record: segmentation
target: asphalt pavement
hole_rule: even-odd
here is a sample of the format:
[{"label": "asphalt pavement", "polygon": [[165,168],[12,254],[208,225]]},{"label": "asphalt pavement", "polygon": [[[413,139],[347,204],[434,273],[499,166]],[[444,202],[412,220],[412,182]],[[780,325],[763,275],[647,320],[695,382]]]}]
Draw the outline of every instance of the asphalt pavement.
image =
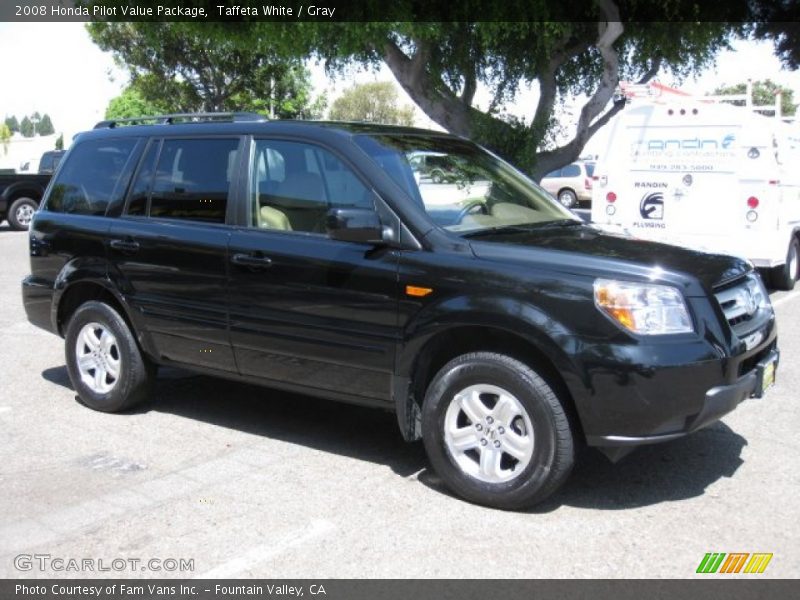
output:
[{"label": "asphalt pavement", "polygon": [[763,577],[796,577],[800,570],[800,423],[797,391],[800,387],[800,291],[772,293],[778,316],[782,357],[777,383],[765,399],[747,401],[717,424],[684,439],[639,449],[614,466],[595,450],[585,450],[569,482],[543,506],[520,514],[473,506],[448,494],[428,467],[421,444],[404,444],[391,414],[170,370],[161,371],[152,402],[131,414],[112,415],[93,412],[78,403],[66,373],[62,340],[28,324],[21,304],[20,281],[28,271],[27,236],[0,227],[0,577],[105,577],[468,578],[691,577],[707,552],[774,553]]}]

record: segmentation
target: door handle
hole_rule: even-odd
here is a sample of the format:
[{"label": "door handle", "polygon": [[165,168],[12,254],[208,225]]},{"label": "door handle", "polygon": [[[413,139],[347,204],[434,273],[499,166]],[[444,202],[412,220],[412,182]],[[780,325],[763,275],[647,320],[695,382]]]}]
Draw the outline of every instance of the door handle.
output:
[{"label": "door handle", "polygon": [[242,266],[261,268],[266,268],[272,265],[272,260],[265,256],[260,256],[249,254],[238,253],[232,255],[231,260],[234,264]]},{"label": "door handle", "polygon": [[113,239],[115,240],[111,240],[109,244],[112,249],[118,250],[124,253],[134,253],[138,251],[140,247],[139,243],[132,240]]}]

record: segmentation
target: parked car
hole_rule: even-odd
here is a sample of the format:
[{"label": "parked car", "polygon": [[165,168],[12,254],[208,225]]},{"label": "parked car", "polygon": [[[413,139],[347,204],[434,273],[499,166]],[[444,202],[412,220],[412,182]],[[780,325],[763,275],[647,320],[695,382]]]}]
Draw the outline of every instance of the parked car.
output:
[{"label": "parked car", "polygon": [[[183,123],[178,116],[161,118],[161,124],[124,126],[112,120],[78,136],[59,169],[30,230],[31,274],[21,283],[25,309],[31,323],[64,337],[67,369],[74,389],[87,407],[106,412],[124,411],[149,398],[158,365],[175,365],[202,373],[394,411],[404,439],[422,439],[432,467],[452,491],[471,501],[508,510],[531,506],[553,493],[567,479],[581,443],[601,448],[613,461],[640,444],[673,440],[713,423],[749,397],[760,397],[774,381],[778,358],[776,319],[760,279],[746,260],[610,235],[582,222],[520,172],[467,140],[441,133],[380,125],[268,121],[248,115],[196,115]],[[462,166],[451,204],[441,201],[442,186],[418,186],[408,159],[418,152],[437,152]]]},{"label": "parked car", "polygon": [[[0,174],[0,221],[7,220],[12,230],[27,230],[34,213],[37,209],[52,175],[64,154],[63,150],[44,152],[39,162],[38,174],[16,173]],[[30,166],[28,162],[23,167]]]},{"label": "parked car", "polygon": [[51,176],[35,174],[0,174],[0,221],[7,220],[10,227],[15,230],[24,230],[28,228],[34,213],[37,209]]},{"label": "parked car", "polygon": [[66,152],[65,150],[54,150],[43,153],[39,162],[38,171],[41,174],[48,174],[52,175]]},{"label": "parked car", "polygon": [[567,208],[576,208],[581,203],[591,202],[592,196],[592,177],[594,172],[595,162],[578,161],[548,173],[541,181],[540,185],[559,200],[559,202]]},{"label": "parked car", "polygon": [[408,157],[409,164],[414,172],[419,174],[421,179],[428,178],[434,183],[449,183],[453,181],[457,178],[457,167],[451,162],[451,158],[445,154],[433,152],[420,151],[416,151]]}]

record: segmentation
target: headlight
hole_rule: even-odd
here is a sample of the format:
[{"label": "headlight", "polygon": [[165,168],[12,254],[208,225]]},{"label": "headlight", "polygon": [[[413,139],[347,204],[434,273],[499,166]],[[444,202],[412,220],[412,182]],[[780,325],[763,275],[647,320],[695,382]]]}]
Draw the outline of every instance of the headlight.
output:
[{"label": "headlight", "polygon": [[635,334],[648,335],[686,333],[694,330],[683,296],[677,289],[669,286],[619,281],[603,279],[597,279],[594,284],[594,296],[596,306],[618,324]]}]

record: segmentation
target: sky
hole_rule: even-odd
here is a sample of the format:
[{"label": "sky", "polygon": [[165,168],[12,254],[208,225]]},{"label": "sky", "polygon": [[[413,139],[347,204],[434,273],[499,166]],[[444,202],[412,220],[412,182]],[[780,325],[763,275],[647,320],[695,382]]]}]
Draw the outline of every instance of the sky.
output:
[{"label": "sky", "polygon": [[[127,74],[115,66],[110,54],[102,52],[90,39],[83,23],[0,23],[0,115],[15,115],[19,118],[35,111],[49,114],[58,132],[64,132],[66,141],[75,133],[90,128],[102,118],[109,100],[120,93],[127,81]],[[723,84],[734,84],[748,79],[762,79],[768,77],[795,90],[795,98],[800,101],[800,73],[783,70],[770,43],[736,41],[733,50],[720,54],[715,68],[709,69],[682,83],[681,88],[692,93],[704,94]],[[391,73],[386,66],[377,71],[352,69],[346,79],[333,81],[326,76],[321,65],[309,63],[313,83],[317,91],[327,90],[331,101],[352,84],[373,81],[395,81]],[[535,88],[521,90],[509,112],[530,118],[538,95]],[[480,106],[488,106],[489,96],[485,89],[479,89],[475,102]],[[417,109],[417,125],[425,127],[437,126]],[[398,86],[403,103],[413,103]],[[667,78],[660,78],[661,82],[670,85],[676,83]]]}]

